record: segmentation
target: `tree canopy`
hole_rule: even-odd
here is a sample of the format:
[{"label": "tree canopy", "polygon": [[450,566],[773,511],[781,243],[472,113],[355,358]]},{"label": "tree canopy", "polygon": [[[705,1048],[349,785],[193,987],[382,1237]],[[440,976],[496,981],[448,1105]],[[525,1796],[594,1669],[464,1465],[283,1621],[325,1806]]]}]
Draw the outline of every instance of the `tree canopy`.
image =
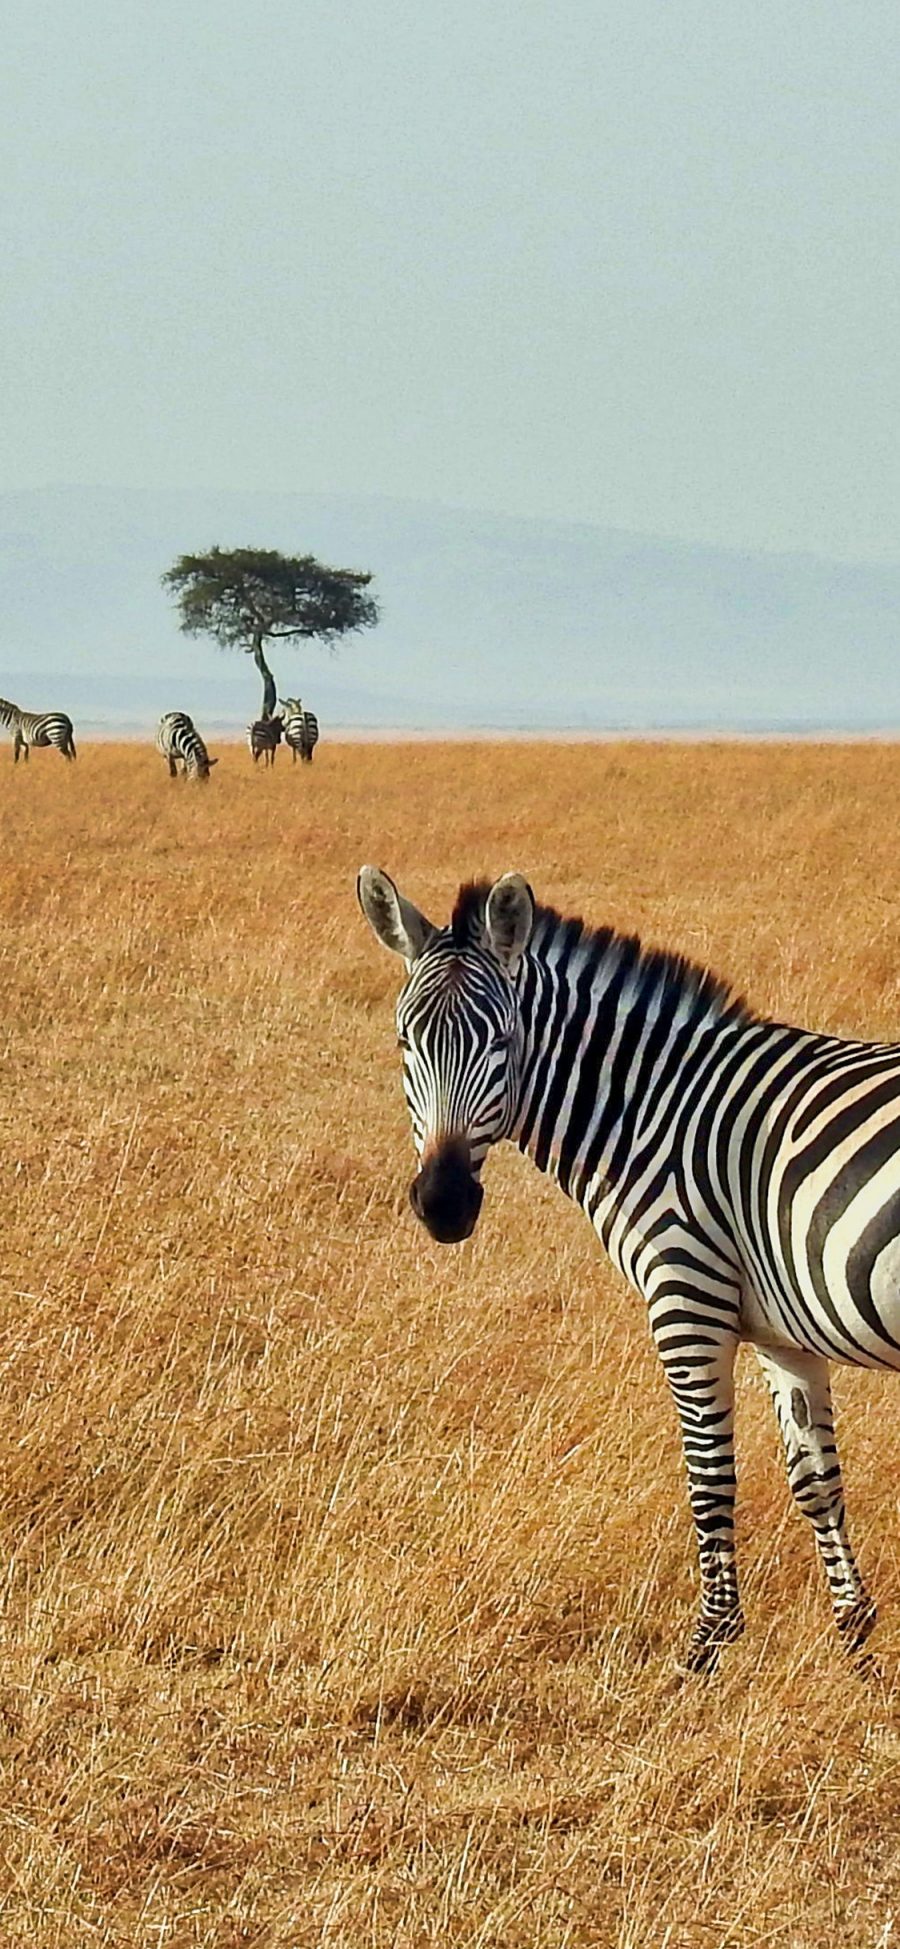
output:
[{"label": "tree canopy", "polygon": [[328,645],[379,621],[378,603],[369,590],[372,574],[328,567],[311,555],[288,557],[275,550],[247,548],[228,550],[215,547],[203,554],[181,555],[161,579],[176,595],[182,631],[192,635],[209,634],[224,648],[237,647],[252,655],[264,681],[263,716],[273,715],[276,701],[275,683],[263,648],[271,639],[298,640],[316,638]]}]

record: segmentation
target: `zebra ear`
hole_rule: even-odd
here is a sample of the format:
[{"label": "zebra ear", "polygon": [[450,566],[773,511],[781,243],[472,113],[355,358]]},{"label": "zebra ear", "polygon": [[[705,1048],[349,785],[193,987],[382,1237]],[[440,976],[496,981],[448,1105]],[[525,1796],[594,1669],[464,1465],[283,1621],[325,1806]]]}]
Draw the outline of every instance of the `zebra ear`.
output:
[{"label": "zebra ear", "polygon": [[502,966],[511,974],[515,972],[530,937],[534,921],[535,903],[532,890],[522,875],[509,872],[496,882],[488,896],[485,908],[485,925],[488,946]]},{"label": "zebra ear", "polygon": [[384,946],[401,955],[409,966],[419,958],[436,929],[415,906],[404,898],[388,875],[378,868],[368,865],[362,868],[358,876],[357,891],[360,906],[375,935]]}]

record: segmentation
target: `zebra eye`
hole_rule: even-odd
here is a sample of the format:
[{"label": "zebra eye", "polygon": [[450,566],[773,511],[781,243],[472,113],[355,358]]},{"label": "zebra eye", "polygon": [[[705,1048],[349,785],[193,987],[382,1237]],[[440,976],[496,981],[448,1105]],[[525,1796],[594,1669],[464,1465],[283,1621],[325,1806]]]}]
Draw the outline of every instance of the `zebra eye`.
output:
[{"label": "zebra eye", "polygon": [[514,1031],[510,1029],[506,1031],[498,1033],[493,1039],[490,1046],[492,1052],[505,1050],[511,1047],[514,1037]]},{"label": "zebra eye", "polygon": [[408,1036],[404,1033],[398,1031],[397,1040],[397,1047],[404,1051],[410,1051],[411,1045]]}]

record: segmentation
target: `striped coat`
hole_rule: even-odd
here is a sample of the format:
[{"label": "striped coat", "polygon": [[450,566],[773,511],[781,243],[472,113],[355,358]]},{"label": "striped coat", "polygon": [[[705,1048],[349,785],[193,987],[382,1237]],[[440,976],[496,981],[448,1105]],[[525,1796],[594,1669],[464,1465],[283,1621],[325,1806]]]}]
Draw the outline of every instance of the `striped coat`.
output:
[{"label": "striped coat", "polygon": [[255,765],[263,757],[265,766],[274,765],[277,749],[283,734],[283,723],[280,717],[275,716],[254,721],[248,727],[247,736],[249,748]]},{"label": "striped coat", "polygon": [[435,1238],[450,1244],[472,1234],[482,1205],[481,1172],[492,1144],[510,1139],[582,1207],[618,1269],[642,1297],[680,1424],[700,1563],[701,1607],[687,1654],[688,1670],[712,1670],[724,1645],[743,1630],[735,1554],[734,1360],[741,1341],[754,1346],[773,1400],[792,1496],[812,1526],[842,1641],[856,1653],[871,1629],[876,1613],[850,1545],[834,1430],[829,1362],[900,1371],[900,1045],[850,1041],[759,1018],[709,971],[606,929],[593,930],[537,905],[521,875],[461,889],[449,927],[436,928],[375,868],[362,869],[360,903],[379,940],[403,957],[408,977],[396,1009],[407,1099],[421,1167],[409,1193],[413,1209]]},{"label": "striped coat", "polygon": [[20,754],[28,761],[30,747],[54,747],[68,760],[75,760],[76,752],[72,720],[64,712],[33,713],[24,710],[4,699],[0,699],[0,722],[12,732],[14,748],[14,763],[18,763]]},{"label": "striped coat", "polygon": [[304,708],[299,698],[282,700],[281,706],[283,717],[285,741],[291,749],[294,763],[300,757],[301,761],[311,763],[315,747],[319,738],[318,720],[314,714]]},{"label": "striped coat", "polygon": [[170,777],[175,778],[180,770],[182,777],[208,781],[210,769],[218,760],[209,757],[206,746],[189,715],[183,712],[168,712],[161,718],[157,731],[156,742],[157,748],[167,761]]}]

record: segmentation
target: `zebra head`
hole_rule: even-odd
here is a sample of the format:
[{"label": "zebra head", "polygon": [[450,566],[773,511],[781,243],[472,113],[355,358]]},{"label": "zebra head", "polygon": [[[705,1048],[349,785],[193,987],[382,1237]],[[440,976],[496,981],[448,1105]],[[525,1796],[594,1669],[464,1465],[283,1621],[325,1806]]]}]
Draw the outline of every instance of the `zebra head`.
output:
[{"label": "zebra head", "polygon": [[357,880],[360,905],[378,940],[405,960],[408,976],[397,1003],[397,1038],[403,1054],[404,1085],[420,1169],[409,1190],[412,1209],[437,1241],[454,1244],[472,1235],[482,1204],[481,1172],[489,1147],[512,1132],[518,1097],[523,1042],[515,983],[534,920],[534,897],[523,877],[509,873],[490,886],[486,883],[461,888],[449,927],[440,930],[400,893],[387,873],[366,865]]}]

